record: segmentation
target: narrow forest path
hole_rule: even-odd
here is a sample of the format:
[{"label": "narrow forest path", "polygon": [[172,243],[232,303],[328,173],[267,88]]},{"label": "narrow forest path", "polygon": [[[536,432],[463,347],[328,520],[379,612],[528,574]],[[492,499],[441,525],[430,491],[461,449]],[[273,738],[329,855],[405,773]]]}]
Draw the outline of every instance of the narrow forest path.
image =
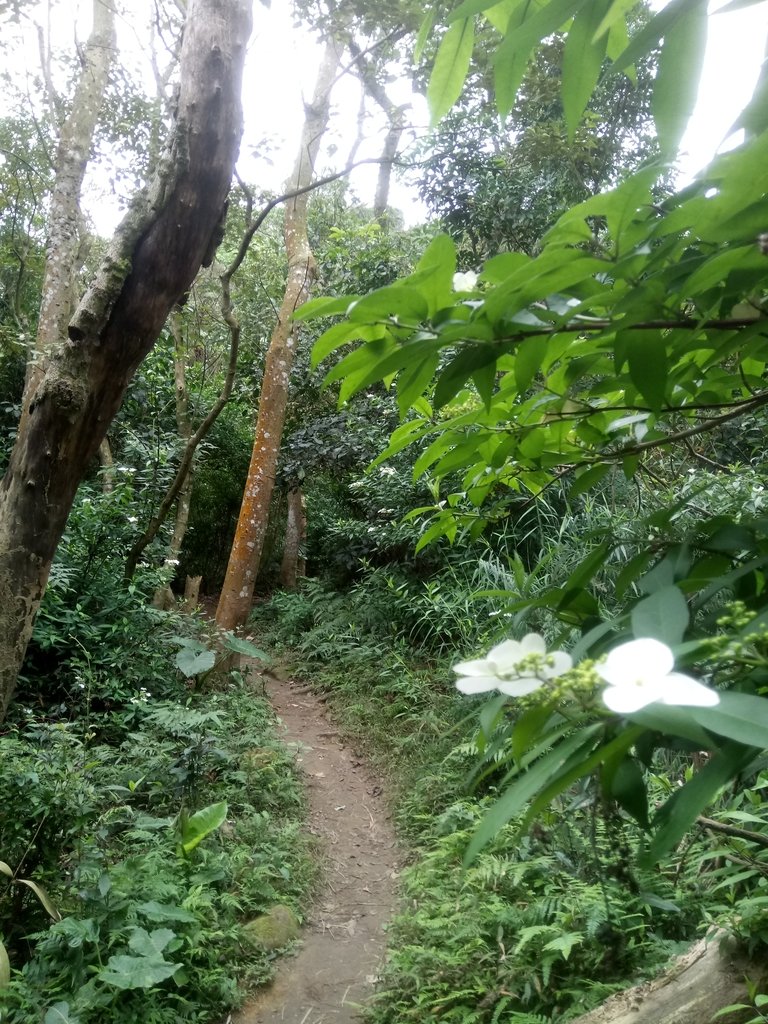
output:
[{"label": "narrow forest path", "polygon": [[358,1006],[370,995],[385,944],[383,927],[394,912],[397,857],[394,832],[389,819],[381,781],[373,777],[360,757],[344,744],[321,699],[300,683],[266,674],[267,692],[286,730],[286,742],[298,744],[296,759],[306,779],[309,802],[309,828],[319,841],[319,856],[324,859],[322,885],[302,931],[302,943],[296,955],[281,960],[275,979],[237,1014],[232,1015],[232,1024],[350,1024],[357,1019]]}]

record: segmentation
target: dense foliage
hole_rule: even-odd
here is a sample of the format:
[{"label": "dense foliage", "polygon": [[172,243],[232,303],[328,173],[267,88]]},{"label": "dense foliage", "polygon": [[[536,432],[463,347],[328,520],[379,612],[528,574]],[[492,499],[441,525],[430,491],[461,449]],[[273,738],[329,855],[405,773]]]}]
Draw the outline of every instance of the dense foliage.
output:
[{"label": "dense foliage", "polygon": [[[716,924],[765,959],[768,742],[768,494],[765,490],[767,135],[764,77],[741,122],[748,137],[678,190],[669,168],[694,96],[706,14],[701,0],[674,0],[660,12],[633,11],[621,0],[528,3],[464,0],[441,22],[436,4],[414,45],[435,122],[417,157],[420,192],[441,222],[403,231],[393,212],[376,218],[335,181],[312,196],[309,233],[324,293],[296,314],[297,355],[260,587],[274,589],[289,490],[307,497],[306,578],[297,591],[260,595],[251,625],[262,643],[324,691],[347,732],[397,784],[395,816],[409,852],[386,965],[367,1015],[372,1024],[436,1018],[461,1024],[535,1024],[572,1019],[613,991],[656,973],[671,955]],[[314,877],[299,785],[255,676],[228,669],[233,653],[266,660],[249,642],[217,633],[199,616],[157,609],[167,584],[202,575],[204,593],[221,584],[247,468],[256,396],[287,270],[277,209],[253,236],[224,313],[218,274],[235,257],[256,205],[273,199],[243,186],[233,191],[219,262],[198,280],[136,376],[101,457],[82,485],[54,566],[11,714],[0,730],[0,1020],[7,1023],[212,1021],[270,975],[273,952],[254,942],[250,920],[278,903],[300,914]],[[30,119],[15,92],[16,115],[0,120],[0,462],[12,441],[41,286],[52,145],[48,115]],[[169,517],[125,580],[126,561],[175,477],[187,437],[215,404],[226,378],[234,310],[241,334],[231,399],[195,453],[189,529],[171,558]],[[382,55],[376,80],[404,67],[399,42],[421,11],[356,2],[301,5],[314,27],[347,35],[357,19]],[[111,83],[98,149],[103,161],[114,144],[141,153],[117,184],[143,176],[161,124],[129,75],[119,72]],[[157,31],[171,42],[179,19],[159,6]],[[621,651],[643,652],[632,672],[614,666]]]}]

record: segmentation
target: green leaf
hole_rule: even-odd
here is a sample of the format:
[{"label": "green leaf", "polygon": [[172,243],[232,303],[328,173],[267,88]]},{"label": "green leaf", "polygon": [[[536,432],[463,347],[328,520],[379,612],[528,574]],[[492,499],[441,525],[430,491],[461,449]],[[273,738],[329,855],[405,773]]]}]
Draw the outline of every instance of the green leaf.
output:
[{"label": "green leaf", "polygon": [[349,308],[359,297],[346,295],[338,297],[318,297],[307,301],[297,308],[293,315],[293,320],[305,320],[325,316],[346,314]]},{"label": "green leaf", "polygon": [[680,141],[694,108],[697,98],[707,36],[707,0],[697,0],[666,30],[652,95],[652,110],[662,153],[672,157],[676,152]]},{"label": "green leaf", "polygon": [[414,65],[419,64],[422,58],[424,50],[433,30],[437,14],[437,8],[433,6],[428,11],[420,26],[414,47],[413,58]]},{"label": "green leaf", "polygon": [[661,733],[667,736],[678,737],[688,740],[696,745],[698,749],[709,749],[712,745],[711,738],[704,729],[695,722],[691,716],[689,707],[682,707],[670,706],[658,703],[654,703],[636,712],[631,713],[626,716],[630,721],[639,723],[647,728]]},{"label": "green leaf", "polygon": [[495,359],[472,372],[472,380],[479,395],[484,404],[486,410],[490,411],[492,402],[497,373]]},{"label": "green leaf", "polygon": [[574,947],[583,943],[585,936],[580,933],[574,933],[568,932],[560,935],[545,944],[542,948],[542,952],[547,951],[555,951],[561,953],[564,960],[568,960],[570,953]]},{"label": "green leaf", "polygon": [[733,692],[721,692],[719,704],[713,707],[694,707],[689,709],[691,716],[698,724],[712,733],[738,742],[742,744],[768,750],[768,698]]},{"label": "green leaf", "polygon": [[633,632],[636,638],[651,637],[671,646],[678,644],[682,639],[690,621],[690,612],[684,595],[677,586],[671,585],[659,589],[636,604],[631,613],[631,621]]},{"label": "green leaf", "polygon": [[0,941],[0,989],[5,988],[10,981],[11,973],[10,963],[6,948],[1,939]]},{"label": "green leaf", "polygon": [[427,318],[429,311],[428,304],[424,296],[418,288],[404,284],[396,284],[383,287],[362,298],[351,307],[347,315],[351,321],[364,321],[382,319],[396,319],[401,322],[410,320],[419,323]]},{"label": "green leaf", "polygon": [[490,739],[496,727],[503,717],[503,709],[508,701],[508,697],[502,694],[497,696],[486,702],[480,712],[479,719],[480,727],[485,738]]},{"label": "green leaf", "polygon": [[27,887],[34,892],[43,907],[53,921],[60,921],[63,917],[52,901],[43,887],[31,880],[19,878],[16,880],[17,884],[21,884]]},{"label": "green leaf", "polygon": [[499,4],[499,0],[464,0],[447,16],[447,21],[451,23],[457,20],[469,18],[486,11]]},{"label": "green leaf", "polygon": [[575,479],[568,493],[568,498],[573,499],[588,491],[602,480],[611,469],[610,465],[606,464],[600,464],[588,468],[580,473]]},{"label": "green leaf", "polygon": [[454,22],[449,26],[437,52],[434,66],[427,88],[427,98],[431,116],[430,123],[432,128],[449,111],[460,95],[468,72],[474,43],[474,18],[466,18]]},{"label": "green leaf", "polygon": [[[572,244],[575,229],[582,231],[586,228],[586,239],[592,238],[592,233],[583,222],[588,217],[605,217],[610,237],[619,252],[625,251],[624,237],[636,218],[639,210],[652,202],[651,190],[659,176],[660,167],[651,166],[633,174],[615,189],[596,195],[573,207],[561,216],[554,226],[545,236],[546,243]],[[631,249],[636,243],[633,237],[626,242]],[[568,248],[565,258],[572,258],[573,252]],[[577,242],[585,237],[577,234]]]},{"label": "green leaf", "polygon": [[580,778],[590,774],[602,764],[629,750],[643,733],[643,729],[635,726],[625,730],[608,743],[600,746],[582,761],[574,756],[550,784],[540,791],[526,812],[521,822],[519,831],[523,832],[552,801]]},{"label": "green leaf", "polygon": [[428,316],[433,317],[442,307],[452,304],[454,298],[453,287],[453,277],[457,268],[456,246],[453,240],[447,234],[439,234],[430,242],[407,281],[419,289],[422,296],[427,300]]},{"label": "green leaf", "polygon": [[354,340],[361,340],[367,342],[373,342],[381,340],[386,332],[386,327],[382,324],[367,325],[347,321],[334,325],[321,334],[315,343],[312,350],[311,365],[315,369],[323,360],[343,345]]},{"label": "green leaf", "polygon": [[628,344],[628,358],[630,378],[650,407],[655,411],[659,411],[664,403],[668,379],[668,366],[665,340],[661,332],[640,330],[631,333]]},{"label": "green leaf", "polygon": [[514,371],[516,384],[520,392],[526,391],[535,376],[539,372],[546,350],[546,344],[542,338],[530,338],[522,342],[516,349]]},{"label": "green leaf", "polygon": [[494,60],[497,107],[502,115],[508,114],[514,102],[518,88],[534,50],[541,40],[555,32],[592,0],[551,0],[543,6],[533,3],[523,3],[512,13],[504,39],[497,49]]},{"label": "green leaf", "polygon": [[733,743],[714,754],[704,767],[668,800],[659,811],[653,823],[657,830],[642,861],[649,866],[655,864],[679,842],[698,817],[716,798],[721,789],[726,785],[753,759],[755,752],[752,748],[745,749],[741,744]]},{"label": "green leaf", "polygon": [[495,367],[496,361],[501,353],[498,345],[473,344],[465,347],[450,361],[438,378],[435,387],[433,404],[436,410],[441,408],[449,402],[462,388],[471,375],[476,371],[491,364]]},{"label": "green leaf", "polygon": [[519,0],[501,0],[492,6],[487,8],[482,11],[483,15],[488,21],[501,35],[505,35],[508,30],[511,15],[520,5]]},{"label": "green leaf", "polygon": [[186,648],[182,648],[176,655],[175,660],[175,664],[185,677],[190,678],[210,670],[214,667],[216,659],[215,653],[208,650],[198,653]]},{"label": "green leaf", "polygon": [[62,1001],[56,1003],[48,1009],[43,1020],[43,1024],[79,1024],[80,1018],[70,1014],[70,1008],[67,1002]]},{"label": "green leaf", "polygon": [[572,251],[551,250],[545,252],[536,259],[522,266],[489,292],[485,298],[484,310],[490,319],[495,322],[509,319],[535,301],[539,301],[556,292],[566,292],[575,285],[591,279],[593,275],[607,271],[607,264],[603,261],[587,255],[578,254]]},{"label": "green leaf", "polygon": [[227,811],[227,802],[219,802],[207,806],[196,812],[184,821],[180,821],[181,846],[184,853],[188,854],[208,835],[220,827],[226,819]]},{"label": "green leaf", "polygon": [[129,942],[129,948],[139,956],[162,958],[163,951],[176,936],[175,932],[167,928],[155,929],[150,933],[145,929],[140,927],[134,927]]},{"label": "green leaf", "polygon": [[596,572],[604,566],[605,560],[612,547],[612,541],[603,541],[587,554],[569,576],[567,582],[566,591],[575,590],[583,587],[592,580]]},{"label": "green leaf", "polygon": [[748,245],[741,246],[720,252],[705,262],[685,280],[686,297],[692,297],[714,286],[720,285],[733,270],[755,269],[759,272],[765,270],[766,257],[760,253],[754,243]]},{"label": "green leaf", "polygon": [[626,757],[618,765],[609,779],[608,794],[645,829],[649,823],[648,812],[648,803],[644,773],[638,762],[634,758]]},{"label": "green leaf", "polygon": [[427,390],[433,379],[440,360],[440,352],[435,352],[423,359],[412,359],[410,364],[406,364],[397,377],[397,401],[401,418],[403,418],[416,400]]},{"label": "green leaf", "polygon": [[137,912],[150,921],[158,922],[169,921],[174,921],[186,923],[193,923],[197,921],[196,916],[191,912],[178,906],[161,904],[153,899],[137,906]]},{"label": "green leaf", "polygon": [[616,579],[615,590],[617,599],[621,599],[624,595],[626,591],[642,573],[654,556],[653,550],[645,550],[632,558],[622,569]]},{"label": "green leaf", "polygon": [[271,664],[271,657],[264,652],[249,641],[236,636],[230,632],[224,632],[222,639],[223,645],[227,650],[252,658],[257,659],[265,664]]},{"label": "green leaf", "polygon": [[673,27],[678,19],[685,15],[690,10],[698,6],[701,0],[672,0],[666,6],[641,28],[639,32],[633,34],[630,44],[614,63],[611,69],[611,74],[621,71],[645,57],[656,47],[660,39],[666,35]]},{"label": "green leaf", "polygon": [[122,990],[143,989],[151,989],[177,972],[182,965],[145,957],[135,957],[124,955],[117,955],[110,958],[105,969],[100,972],[98,976],[99,980]]},{"label": "green leaf", "polygon": [[496,834],[505,825],[524,808],[529,801],[554,776],[593,748],[596,736],[603,726],[597,724],[576,732],[560,742],[517,779],[494,804],[487,813],[478,827],[467,849],[464,859],[465,866],[471,863],[479,852]]},{"label": "green leaf", "polygon": [[519,762],[539,736],[543,727],[547,724],[551,716],[552,710],[547,704],[538,704],[522,713],[514,725],[511,738],[512,757]]},{"label": "green leaf", "polygon": [[562,61],[562,74],[561,97],[568,135],[568,142],[572,143],[580,120],[597,83],[606,49],[607,36],[600,34],[599,29],[611,0],[593,0],[576,15],[566,38]]},{"label": "green leaf", "polygon": [[613,0],[613,1],[598,28],[596,32],[596,36],[605,34],[619,21],[625,22],[627,13],[635,6],[635,0]]}]

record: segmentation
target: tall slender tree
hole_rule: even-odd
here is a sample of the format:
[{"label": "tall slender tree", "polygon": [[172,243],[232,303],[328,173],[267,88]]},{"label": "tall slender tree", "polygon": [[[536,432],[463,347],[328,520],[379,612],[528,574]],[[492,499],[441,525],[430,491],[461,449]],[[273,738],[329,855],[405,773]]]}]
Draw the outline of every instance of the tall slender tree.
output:
[{"label": "tall slender tree", "polygon": [[180,84],[170,135],[150,187],[138,196],[117,231],[104,262],[68,324],[67,335],[56,340],[41,380],[27,396],[22,424],[0,492],[0,716],[10,701],[56,550],[77,488],[96,454],[137,367],[151,349],[169,313],[189,287],[200,266],[210,264],[219,239],[242,128],[240,93],[243,62],[251,24],[251,0],[189,0],[180,61]]},{"label": "tall slender tree", "polygon": [[[229,630],[244,623],[249,612],[262,553],[287,407],[290,376],[297,344],[296,327],[291,318],[298,307],[308,299],[316,274],[316,267],[307,232],[307,192],[293,196],[286,206],[284,234],[288,271],[284,295],[267,353],[251,460],[237,527],[216,615],[217,624]],[[311,182],[319,146],[327,125],[330,111],[330,95],[340,62],[339,47],[333,42],[327,42],[312,101],[307,106],[300,147],[293,173],[286,186],[286,192],[294,192],[308,187]]]}]

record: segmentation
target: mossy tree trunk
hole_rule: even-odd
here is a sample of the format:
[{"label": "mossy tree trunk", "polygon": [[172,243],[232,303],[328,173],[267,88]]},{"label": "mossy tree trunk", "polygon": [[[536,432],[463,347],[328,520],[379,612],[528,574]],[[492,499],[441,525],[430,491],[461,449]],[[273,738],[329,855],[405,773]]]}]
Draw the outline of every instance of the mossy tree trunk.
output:
[{"label": "mossy tree trunk", "polygon": [[[316,274],[316,268],[307,233],[307,192],[295,196],[286,204],[284,233],[288,267],[285,292],[266,358],[251,460],[236,531],[216,615],[218,626],[231,630],[246,621],[250,609],[269,519],[269,512],[288,401],[290,375],[294,359],[297,338],[291,318],[298,307],[308,300]],[[311,181],[317,152],[329,118],[331,89],[338,69],[340,54],[336,45],[330,42],[326,47],[312,101],[307,106],[300,148],[293,174],[285,190],[291,192],[308,187]]]},{"label": "mossy tree trunk", "polygon": [[242,128],[240,94],[243,62],[251,21],[251,0],[189,0],[180,61],[180,88],[171,134],[152,185],[138,196],[113,238],[109,253],[69,323],[68,339],[51,352],[44,375],[26,402],[24,427],[19,433],[0,491],[0,716],[4,714],[12,694],[50,570],[50,566],[77,489],[120,406],[133,374],[154,344],[171,309],[188,289],[201,265],[211,263],[220,232]]}]

